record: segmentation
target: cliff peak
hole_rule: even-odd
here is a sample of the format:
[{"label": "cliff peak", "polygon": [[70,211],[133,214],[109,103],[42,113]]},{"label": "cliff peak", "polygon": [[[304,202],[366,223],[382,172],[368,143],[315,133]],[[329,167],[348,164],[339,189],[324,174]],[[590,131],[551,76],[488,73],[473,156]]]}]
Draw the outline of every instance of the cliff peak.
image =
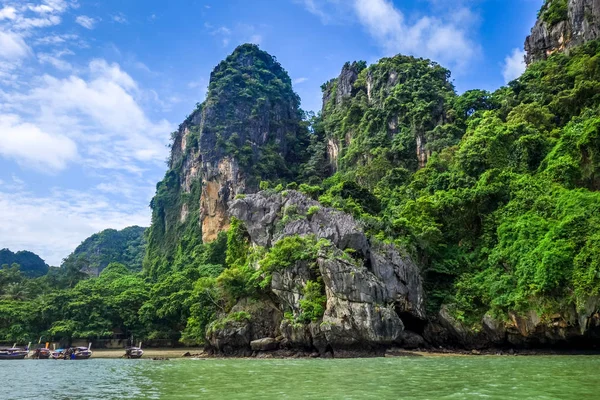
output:
[{"label": "cliff peak", "polygon": [[237,195],[258,192],[260,182],[286,183],[294,180],[302,163],[308,155],[309,133],[301,112],[299,96],[293,91],[290,76],[274,57],[252,44],[242,44],[212,70],[207,97],[173,134],[169,171],[157,189],[157,194],[152,202],[153,212],[153,225],[149,237],[151,242],[168,243],[170,247],[164,252],[172,255],[184,231],[193,232],[194,241],[210,242],[229,227],[228,205]]},{"label": "cliff peak", "polygon": [[545,59],[553,53],[565,51],[589,41],[600,38],[600,0],[546,0],[538,15],[538,19],[530,34],[525,41],[526,61],[528,65],[534,62]]}]

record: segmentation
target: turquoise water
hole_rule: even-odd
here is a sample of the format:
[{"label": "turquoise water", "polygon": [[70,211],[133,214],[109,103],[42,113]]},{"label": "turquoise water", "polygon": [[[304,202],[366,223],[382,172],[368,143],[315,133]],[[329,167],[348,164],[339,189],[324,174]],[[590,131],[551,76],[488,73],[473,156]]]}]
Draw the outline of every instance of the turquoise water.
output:
[{"label": "turquoise water", "polygon": [[312,359],[288,360],[227,359],[154,361],[150,360],[127,360],[93,359],[85,361],[26,360],[20,361],[0,361],[0,374],[2,378],[1,399],[193,399],[424,399],[585,399],[600,398],[600,356],[470,357],[453,357],[428,357],[328,360]]}]

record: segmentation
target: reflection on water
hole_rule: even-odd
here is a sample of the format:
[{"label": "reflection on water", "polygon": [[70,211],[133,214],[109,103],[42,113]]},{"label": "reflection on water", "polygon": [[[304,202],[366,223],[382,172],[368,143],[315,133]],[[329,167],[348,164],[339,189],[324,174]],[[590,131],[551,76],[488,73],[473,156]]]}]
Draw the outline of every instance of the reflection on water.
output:
[{"label": "reflection on water", "polygon": [[537,357],[440,357],[337,360],[260,360],[252,359],[151,361],[147,360],[109,360],[65,361],[43,360],[0,361],[0,375],[3,379],[3,386],[0,390],[0,399],[197,399],[394,399],[399,398],[422,399],[469,399],[480,398],[503,399],[569,399],[598,398],[600,391],[600,356],[542,356]]}]

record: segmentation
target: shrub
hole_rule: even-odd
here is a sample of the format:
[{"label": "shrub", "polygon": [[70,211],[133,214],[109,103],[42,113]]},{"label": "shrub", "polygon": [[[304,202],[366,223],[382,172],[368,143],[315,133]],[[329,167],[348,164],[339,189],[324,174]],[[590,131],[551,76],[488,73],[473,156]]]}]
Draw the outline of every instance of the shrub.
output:
[{"label": "shrub", "polygon": [[259,185],[260,190],[268,190],[270,186],[269,182],[265,181],[261,181]]},{"label": "shrub", "polygon": [[315,205],[308,208],[306,216],[310,217],[319,212],[320,208],[320,206]]}]

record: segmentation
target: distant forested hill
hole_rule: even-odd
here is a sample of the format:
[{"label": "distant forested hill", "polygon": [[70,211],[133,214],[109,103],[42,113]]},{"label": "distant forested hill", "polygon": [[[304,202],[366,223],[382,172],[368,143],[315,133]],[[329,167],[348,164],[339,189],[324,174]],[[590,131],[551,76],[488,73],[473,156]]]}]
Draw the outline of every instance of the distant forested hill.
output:
[{"label": "distant forested hill", "polygon": [[63,267],[69,264],[78,264],[79,268],[93,274],[97,275],[111,263],[115,262],[123,264],[133,271],[137,271],[141,270],[142,264],[146,249],[146,242],[144,235],[146,228],[136,226],[132,226],[119,231],[112,229],[108,229],[93,235],[82,242],[63,262]]},{"label": "distant forested hill", "polygon": [[0,252],[0,266],[7,265],[11,265],[15,263],[21,265],[21,270],[27,277],[36,277],[44,275],[48,272],[48,266],[43,259],[42,259],[37,255],[28,251],[19,251],[14,253],[8,249],[2,249]]}]

